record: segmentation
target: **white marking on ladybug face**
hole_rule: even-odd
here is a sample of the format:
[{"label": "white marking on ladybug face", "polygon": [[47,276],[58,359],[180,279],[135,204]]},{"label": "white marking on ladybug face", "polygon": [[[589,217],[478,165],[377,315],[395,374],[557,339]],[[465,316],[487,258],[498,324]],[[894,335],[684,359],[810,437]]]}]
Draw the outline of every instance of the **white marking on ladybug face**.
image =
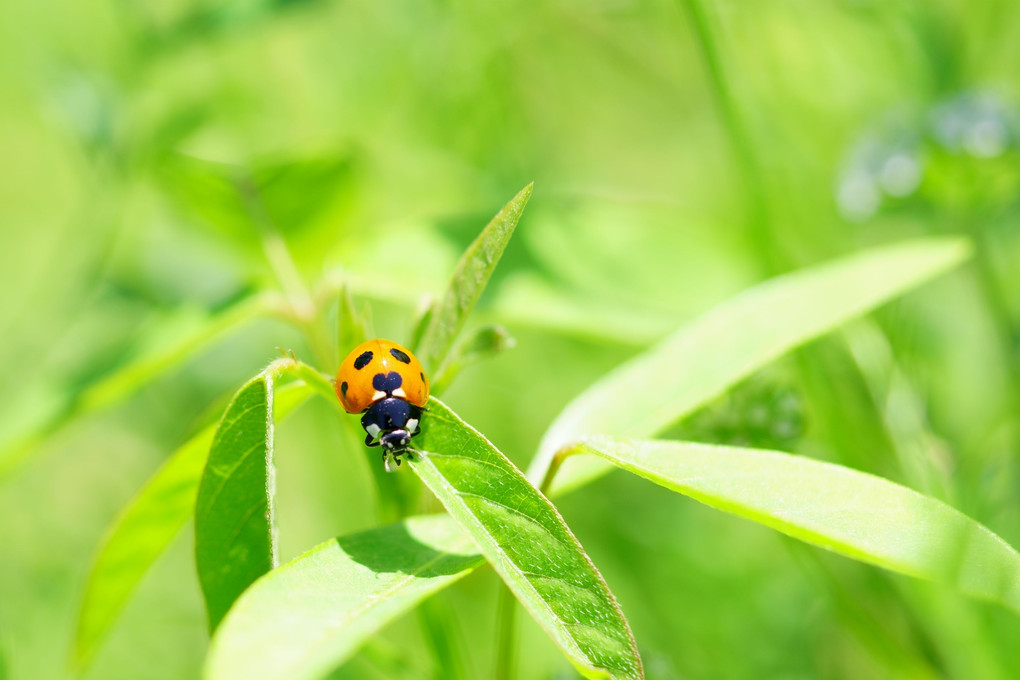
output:
[{"label": "white marking on ladybug face", "polygon": [[386,397],[387,396],[385,392],[378,390],[374,392],[372,399],[373,402],[381,399]]},{"label": "white marking on ladybug face", "polygon": [[403,387],[395,388],[392,392],[393,396],[394,396],[406,399],[406,394],[402,388]]},{"label": "white marking on ladybug face", "polygon": [[413,433],[417,430],[419,421],[413,418],[408,420],[406,424],[406,428],[409,432]]},{"label": "white marking on ladybug face", "polygon": [[379,433],[380,433],[381,429],[378,424],[370,424],[365,428],[368,433],[374,438],[378,437]]}]

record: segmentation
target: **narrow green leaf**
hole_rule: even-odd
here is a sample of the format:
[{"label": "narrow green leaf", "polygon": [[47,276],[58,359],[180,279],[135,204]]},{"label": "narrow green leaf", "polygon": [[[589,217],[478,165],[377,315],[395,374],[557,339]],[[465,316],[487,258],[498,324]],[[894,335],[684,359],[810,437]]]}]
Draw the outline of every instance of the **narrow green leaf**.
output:
[{"label": "narrow green leaf", "polygon": [[576,452],[590,453],[663,486],[711,506],[776,529],[795,538],[889,570],[950,585],[971,596],[990,600],[1020,612],[1020,553],[987,528],[940,501],[884,479],[841,466],[778,452],[668,441],[636,441],[593,436],[576,447]]},{"label": "narrow green leaf", "polygon": [[516,195],[490,222],[465,252],[458,263],[447,291],[428,314],[421,341],[415,352],[427,371],[437,375],[465,321],[480,296],[500,259],[514,231],[532,192],[533,184],[529,184]]},{"label": "narrow green leaf", "polygon": [[585,677],[643,678],[640,658],[631,631],[610,590],[554,506],[527,481],[523,474],[480,434],[457,417],[441,402],[432,398],[425,428],[417,446],[428,455],[415,457],[411,465],[466,532],[526,608]]},{"label": "narrow green leaf", "polygon": [[256,295],[210,317],[197,329],[171,346],[148,353],[128,363],[90,386],[80,394],[78,409],[89,412],[114,404],[125,398],[158,375],[179,364],[195,352],[232,329],[265,313],[268,307],[266,297]]},{"label": "narrow green leaf", "polygon": [[[653,436],[782,354],[866,312],[962,262],[969,254],[969,245],[959,238],[931,238],[880,248],[770,280],[739,295],[679,329],[670,337],[606,375],[566,407],[546,432],[528,476],[536,485],[545,482],[556,450],[589,434],[647,437]],[[565,492],[605,473],[611,468],[602,460],[583,457],[567,460],[551,487],[552,494]]]},{"label": "narrow green leaf", "polygon": [[407,346],[417,353],[426,329],[430,326],[432,317],[435,310],[434,302],[430,297],[426,297],[423,301],[417,311],[412,327],[412,332]]},{"label": "narrow green leaf", "polygon": [[278,565],[274,518],[273,417],[273,394],[275,371],[270,367],[248,382],[235,394],[216,431],[199,487],[195,509],[195,551],[197,572],[204,596],[211,631],[215,629],[234,601],[254,580]]},{"label": "narrow green leaf", "polygon": [[[215,426],[209,426],[178,449],[159,469],[121,512],[108,530],[105,538],[95,557],[88,579],[78,622],[74,653],[74,666],[80,670],[85,669],[144,575],[179,532],[194,510],[197,490],[215,430]],[[293,384],[277,390],[277,419],[282,419],[308,398],[312,391],[307,385]]]},{"label": "narrow green leaf", "polygon": [[146,352],[81,389],[69,397],[62,397],[47,414],[13,437],[0,443],[0,482],[6,478],[34,455],[41,443],[57,429],[76,419],[119,403],[156,377],[180,364],[193,354],[238,326],[263,314],[267,310],[266,298],[258,296],[246,300],[203,321],[199,327],[173,344]]},{"label": "narrow green leaf", "polygon": [[203,676],[209,680],[277,680],[310,680],[320,678],[347,659],[389,621],[408,610],[435,591],[444,588],[485,562],[476,552],[471,541],[447,515],[409,518],[403,522],[328,541],[256,581],[238,600],[213,637]]},{"label": "narrow green leaf", "polygon": [[337,334],[339,350],[336,360],[338,366],[347,353],[360,344],[370,339],[367,318],[356,310],[351,294],[349,286],[345,283],[341,288],[338,295],[337,324],[338,322]]}]

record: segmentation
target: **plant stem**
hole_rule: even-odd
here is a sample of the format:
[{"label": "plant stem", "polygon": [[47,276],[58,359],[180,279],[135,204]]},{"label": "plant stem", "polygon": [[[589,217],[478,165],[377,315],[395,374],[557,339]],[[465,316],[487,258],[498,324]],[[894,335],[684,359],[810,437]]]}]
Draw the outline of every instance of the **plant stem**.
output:
[{"label": "plant stem", "polygon": [[766,188],[763,180],[763,166],[755,151],[750,132],[739,111],[736,100],[726,73],[721,49],[713,33],[708,15],[701,0],[681,0],[691,22],[693,33],[705,63],[712,92],[734,152],[748,202],[746,224],[748,240],[758,256],[764,275],[769,276],[782,271],[783,265],[773,237]]},{"label": "plant stem", "polygon": [[[399,478],[383,471],[376,461],[367,461],[370,475],[375,483],[378,515],[383,522],[395,522],[409,515],[413,505],[399,485]],[[336,397],[332,381],[327,376],[308,364],[292,358],[282,358],[273,363],[277,371],[283,371],[303,380],[319,394],[336,408],[340,409],[339,401]],[[356,428],[348,425],[348,431],[352,434],[348,439],[352,447],[356,449],[359,439]]]},{"label": "plant stem", "polygon": [[968,226],[965,230],[971,237],[974,244],[974,259],[979,285],[1000,339],[1011,381],[1012,400],[1016,403],[1020,403],[1020,362],[1018,362],[1018,348],[1020,348],[1020,332],[1013,320],[1009,302],[1000,284],[992,254],[992,249],[985,231],[976,225],[976,220],[968,220]]},{"label": "plant stem", "polygon": [[445,680],[461,680],[466,677],[459,633],[456,628],[453,613],[440,592],[423,601],[417,609],[420,624],[426,641],[431,651],[439,671],[435,677]]},{"label": "plant stem", "polygon": [[504,582],[500,582],[497,611],[497,648],[496,663],[493,674],[494,680],[513,680],[516,676],[516,656],[515,652],[516,644],[516,598]]},{"label": "plant stem", "polygon": [[283,238],[264,205],[257,187],[248,175],[242,174],[235,178],[235,185],[258,235],[266,261],[286,297],[295,319],[302,331],[318,363],[331,366],[335,360],[327,334],[317,306],[299,271]]}]

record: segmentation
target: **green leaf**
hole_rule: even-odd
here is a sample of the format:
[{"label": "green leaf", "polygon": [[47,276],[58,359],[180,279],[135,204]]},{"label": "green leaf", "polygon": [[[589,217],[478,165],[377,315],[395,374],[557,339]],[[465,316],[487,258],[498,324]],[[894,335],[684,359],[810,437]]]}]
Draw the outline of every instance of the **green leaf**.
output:
[{"label": "green leaf", "polygon": [[994,601],[1020,613],[1020,555],[997,534],[944,503],[884,479],[840,466],[779,452],[668,441],[638,441],[593,436],[571,452],[590,453],[656,483],[718,509],[758,522],[801,540],[889,570],[949,585],[971,596]]},{"label": "green leaf", "polygon": [[96,380],[68,398],[62,398],[46,415],[17,435],[0,444],[0,482],[34,455],[42,441],[58,428],[98,410],[112,406],[129,397],[136,391],[163,373],[182,363],[194,353],[240,325],[261,315],[267,310],[267,299],[261,295],[246,300],[206,319],[192,332],[171,345],[149,351]]},{"label": "green leaf", "polygon": [[343,359],[352,349],[370,338],[368,327],[369,323],[366,314],[359,313],[356,309],[352,298],[349,286],[345,283],[338,292],[337,317],[337,333],[339,352],[335,362],[337,367]]},{"label": "green leaf", "polygon": [[480,434],[457,417],[442,402],[432,399],[418,447],[428,455],[415,457],[411,465],[471,538],[516,596],[585,677],[643,678],[640,658],[631,631],[610,590],[554,506],[527,481],[523,474]]},{"label": "green leaf", "polygon": [[[317,219],[337,201],[341,199],[354,174],[354,164],[348,152],[336,152],[310,157],[285,158],[247,163],[239,165],[209,161],[181,154],[169,156],[160,163],[161,185],[180,207],[203,225],[231,238],[238,246],[255,250],[254,227],[257,222],[268,220],[291,240],[299,242],[315,238],[313,227]],[[312,194],[322,198],[314,201],[306,200]]]},{"label": "green leaf", "polygon": [[203,676],[209,680],[275,680],[282,677],[291,680],[318,679],[343,662],[385,624],[436,591],[456,581],[485,562],[463,531],[447,516],[423,516],[327,542],[257,580],[238,600],[213,637]]},{"label": "green leaf", "polygon": [[202,326],[172,346],[153,351],[132,361],[89,386],[79,397],[79,408],[86,413],[114,404],[125,398],[160,374],[179,364],[196,351],[241,324],[254,319],[267,311],[267,299],[263,295],[247,299],[205,320]]},{"label": "green leaf", "polygon": [[[528,475],[535,484],[548,483],[549,467],[557,450],[587,435],[600,434],[650,438],[782,354],[893,298],[962,262],[970,254],[967,242],[954,238],[929,238],[876,249],[773,279],[751,289],[687,324],[654,347],[615,369],[570,403],[547,430]],[[551,486],[551,493],[562,493],[596,478],[611,468],[605,461],[586,457],[568,459]]]},{"label": "green leaf", "polygon": [[516,345],[514,338],[500,325],[486,325],[473,331],[471,335],[464,338],[455,348],[443,365],[441,372],[432,379],[431,391],[436,394],[441,394],[452,382],[463,369],[473,364],[493,357]]},{"label": "green leaf", "polygon": [[210,630],[214,630],[237,597],[256,579],[278,565],[274,518],[273,417],[273,393],[276,370],[271,366],[244,385],[235,395],[217,428],[199,487],[195,510],[195,554],[199,581],[205,598]]},{"label": "green leaf", "polygon": [[[74,667],[84,670],[144,575],[184,525],[194,510],[197,490],[215,430],[215,426],[209,426],[178,449],[162,466],[121,512],[111,526],[94,560],[88,579],[78,622],[74,653]],[[293,384],[277,390],[276,417],[282,419],[308,398],[312,391],[307,385]]]},{"label": "green leaf", "polygon": [[514,231],[532,192],[533,184],[529,184],[516,195],[488,224],[461,257],[446,293],[423,318],[426,324],[415,353],[428,373],[439,375],[442,365],[465,321],[480,296],[500,259]]}]

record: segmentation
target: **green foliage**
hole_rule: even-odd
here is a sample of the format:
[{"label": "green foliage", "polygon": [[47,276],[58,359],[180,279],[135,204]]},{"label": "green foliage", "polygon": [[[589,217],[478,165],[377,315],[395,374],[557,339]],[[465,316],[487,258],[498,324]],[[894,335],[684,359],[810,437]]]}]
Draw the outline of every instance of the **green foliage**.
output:
[{"label": "green foliage", "polygon": [[606,583],[556,510],[496,448],[436,399],[430,400],[429,425],[418,445],[424,455],[415,459],[412,466],[461,526],[519,599],[585,677],[642,678],[641,663],[631,631]]},{"label": "green foliage", "polygon": [[762,524],[799,539],[896,572],[943,583],[969,595],[994,601],[1020,613],[1020,554],[990,530],[942,502],[875,476],[840,466],[778,452],[680,442],[634,440],[593,437],[571,449],[570,453],[590,453],[626,470],[713,507]]},{"label": "green foliage", "polygon": [[278,565],[274,511],[274,437],[273,432],[275,367],[271,367],[243,386],[235,395],[217,428],[201,480],[195,507],[195,554],[199,580],[204,594],[211,631],[215,629],[234,601],[254,580]]},{"label": "green foliage", "polygon": [[204,319],[193,331],[165,346],[148,349],[121,365],[96,377],[76,390],[67,400],[39,425],[10,441],[0,443],[0,480],[26,462],[38,448],[38,441],[51,431],[67,425],[77,419],[100,410],[111,407],[130,397],[145,386],[179,365],[227,333],[256,318],[267,314],[270,308],[268,296],[257,296],[242,301]]},{"label": "green foliage", "polygon": [[204,675],[210,680],[245,678],[251,680],[286,678],[300,680],[319,678],[351,656],[385,624],[437,590],[453,584],[485,561],[473,551],[471,540],[446,516],[422,516],[323,543],[300,557],[259,579],[239,600],[213,637]]},{"label": "green foliage", "polygon": [[[0,373],[0,679],[64,678],[68,650],[76,675],[113,680],[259,678],[524,679],[614,675],[657,678],[895,678],[1005,680],[1016,676],[1020,453],[1020,114],[1015,61],[1020,11],[1001,0],[929,3],[531,3],[512,10],[486,3],[161,2],[110,7],[11,0],[0,7],[0,53],[0,138],[11,159],[0,172],[0,323],[9,370]],[[417,349],[437,395],[414,442],[430,454],[387,474],[354,417],[339,409],[330,379],[339,358],[362,340],[382,335]],[[669,488],[757,522],[759,527],[676,497]],[[313,393],[323,398],[283,425],[272,424]],[[529,186],[491,217],[532,176],[542,189],[531,202]],[[903,295],[962,263],[953,275]]]},{"label": "green foliage", "polygon": [[442,298],[436,301],[433,309],[424,316],[420,338],[412,347],[427,371],[437,374],[442,374],[444,360],[454,343],[467,318],[488,282],[514,231],[532,192],[533,184],[529,184],[516,195],[489,223],[462,256],[455,270],[449,286]]},{"label": "green foliage", "polygon": [[[775,279],[752,289],[685,326],[654,347],[611,372],[569,404],[550,427],[529,470],[529,479],[545,485],[556,450],[586,434],[605,434],[642,437],[653,436],[780,355],[960,263],[968,254],[967,244],[957,239],[920,241],[883,248]],[[572,459],[558,473],[550,492],[562,493],[605,473],[610,468],[599,459]]]},{"label": "green foliage", "polygon": [[[80,611],[74,649],[75,666],[84,670],[129,598],[145,574],[193,514],[199,485],[216,429],[212,424],[195,436],[173,453],[123,510],[111,526],[94,560]],[[276,391],[276,418],[282,419],[308,398],[311,392],[305,385],[289,385]]]},{"label": "green foliage", "polygon": [[432,379],[432,390],[437,393],[442,393],[454,380],[463,369],[471,365],[494,357],[500,353],[514,346],[515,342],[503,326],[487,325],[477,329],[454,347],[449,358],[444,363],[442,371]]}]

